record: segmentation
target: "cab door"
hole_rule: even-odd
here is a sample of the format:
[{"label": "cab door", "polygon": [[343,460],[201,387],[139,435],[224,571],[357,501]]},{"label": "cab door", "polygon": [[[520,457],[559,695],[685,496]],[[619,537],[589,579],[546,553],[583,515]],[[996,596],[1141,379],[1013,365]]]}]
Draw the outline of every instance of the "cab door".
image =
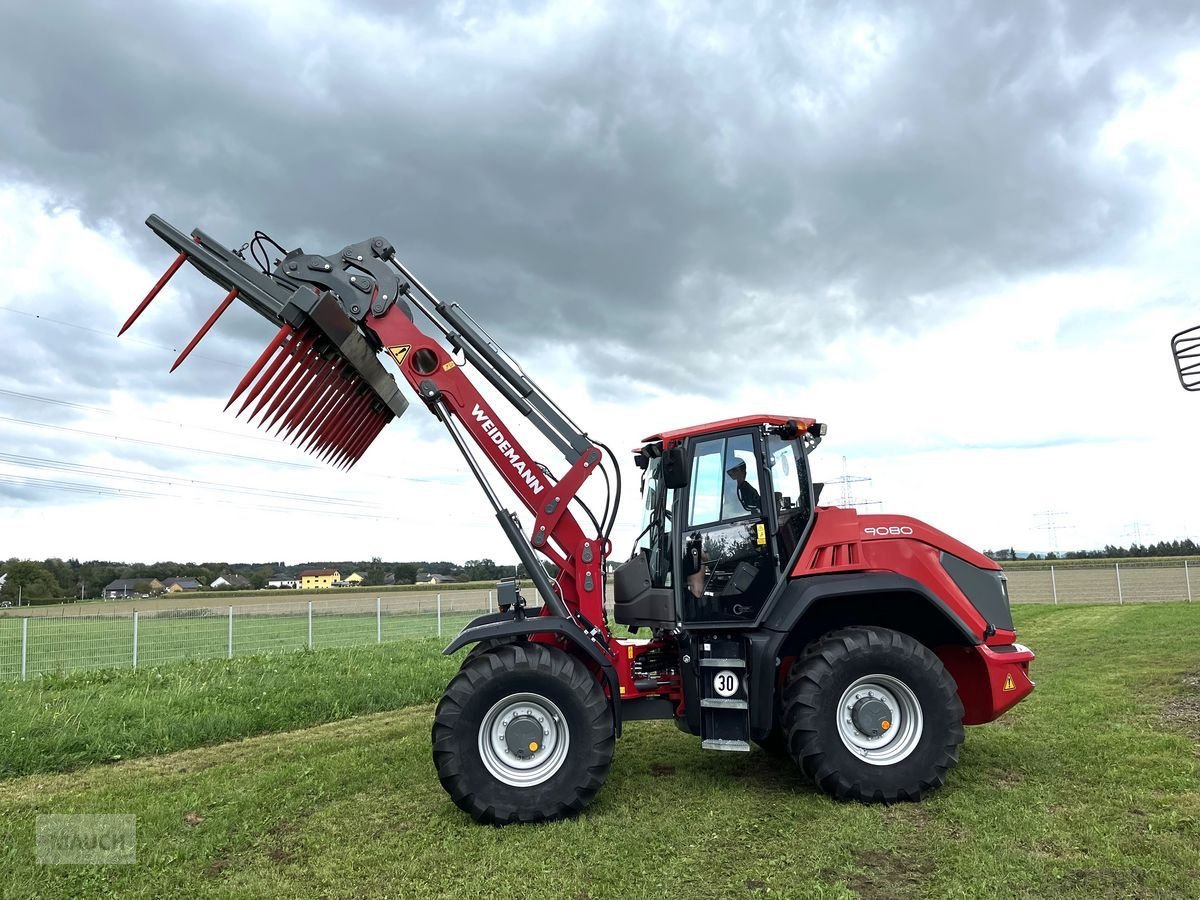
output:
[{"label": "cab door", "polygon": [[770,480],[762,465],[761,438],[758,428],[690,439],[689,451],[691,463],[689,485],[680,505],[684,525],[679,530],[682,555],[680,617],[685,624],[753,622],[779,577],[771,525],[767,517],[773,497]]}]

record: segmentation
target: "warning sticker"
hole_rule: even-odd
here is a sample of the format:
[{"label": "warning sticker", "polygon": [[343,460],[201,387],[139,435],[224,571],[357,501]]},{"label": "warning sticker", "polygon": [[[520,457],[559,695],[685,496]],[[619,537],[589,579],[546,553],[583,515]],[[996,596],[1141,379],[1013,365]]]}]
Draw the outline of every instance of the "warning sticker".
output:
[{"label": "warning sticker", "polygon": [[411,345],[405,344],[386,348],[398,365],[401,365],[411,348]]},{"label": "warning sticker", "polygon": [[445,373],[456,367],[456,363],[452,360],[450,360],[443,364],[442,369]]},{"label": "warning sticker", "polygon": [[757,533],[757,545],[766,545],[766,534],[765,525],[761,523],[756,525]]},{"label": "warning sticker", "polygon": [[1011,673],[1007,674],[1003,686],[1003,691],[1012,691],[1016,690],[1016,685]]}]

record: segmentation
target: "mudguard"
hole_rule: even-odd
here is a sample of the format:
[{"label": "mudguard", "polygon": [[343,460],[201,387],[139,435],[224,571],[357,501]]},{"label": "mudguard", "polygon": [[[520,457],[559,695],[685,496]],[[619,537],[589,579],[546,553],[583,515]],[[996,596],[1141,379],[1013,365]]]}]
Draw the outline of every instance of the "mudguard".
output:
[{"label": "mudguard", "polygon": [[584,658],[599,668],[609,688],[615,736],[621,736],[621,695],[619,678],[615,668],[604,651],[597,643],[589,639],[573,621],[554,615],[539,615],[517,618],[510,611],[482,615],[471,621],[443,651],[444,655],[449,655],[469,645],[492,639],[501,639],[540,634],[551,634],[564,637],[579,650]]}]

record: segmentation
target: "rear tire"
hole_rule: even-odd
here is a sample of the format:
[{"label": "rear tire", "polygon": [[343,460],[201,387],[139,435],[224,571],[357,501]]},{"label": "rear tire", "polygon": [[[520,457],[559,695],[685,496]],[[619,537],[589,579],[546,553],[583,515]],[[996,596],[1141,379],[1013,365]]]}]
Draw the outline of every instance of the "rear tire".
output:
[{"label": "rear tire", "polygon": [[837,799],[889,803],[920,800],[926,792],[943,784],[948,771],[956,764],[963,737],[963,708],[954,681],[933,652],[906,634],[878,627],[855,627],[829,633],[795,663],[783,691],[783,722],[789,754],[819,788]]},{"label": "rear tire", "polygon": [[448,686],[436,710],[432,731],[434,763],[441,783],[456,805],[480,823],[500,825],[553,820],[573,815],[588,806],[607,778],[615,746],[612,717],[608,700],[596,677],[578,660],[564,651],[536,643],[512,643],[494,647],[466,661]]}]

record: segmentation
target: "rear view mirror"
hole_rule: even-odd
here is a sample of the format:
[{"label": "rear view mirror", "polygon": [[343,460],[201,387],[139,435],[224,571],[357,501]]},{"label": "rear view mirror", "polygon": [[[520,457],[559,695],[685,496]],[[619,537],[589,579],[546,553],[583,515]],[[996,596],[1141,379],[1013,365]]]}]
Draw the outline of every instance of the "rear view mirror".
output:
[{"label": "rear view mirror", "polygon": [[682,448],[677,446],[662,452],[662,468],[664,483],[667,489],[681,489],[687,486],[688,478],[684,455]]},{"label": "rear view mirror", "polygon": [[1200,326],[1194,326],[1175,335],[1172,339],[1172,348],[1177,370],[1182,386],[1188,391],[1200,391]]}]

